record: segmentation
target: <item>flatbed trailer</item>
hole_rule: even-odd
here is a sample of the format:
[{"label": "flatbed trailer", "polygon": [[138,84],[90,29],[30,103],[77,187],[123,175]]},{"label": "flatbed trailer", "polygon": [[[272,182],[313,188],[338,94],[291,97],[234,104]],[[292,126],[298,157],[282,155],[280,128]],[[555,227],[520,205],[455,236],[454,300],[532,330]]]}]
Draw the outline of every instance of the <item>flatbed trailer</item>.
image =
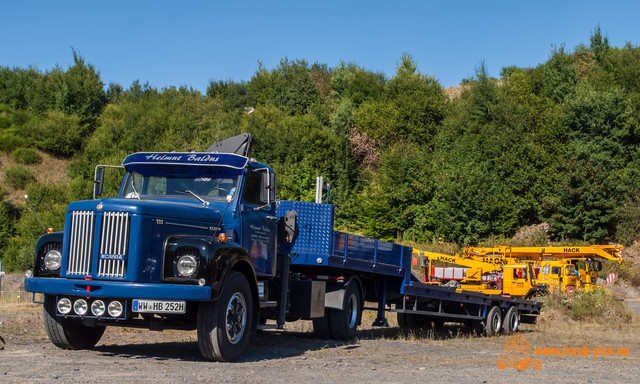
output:
[{"label": "flatbed trailer", "polygon": [[[374,239],[333,230],[333,205],[288,201],[280,201],[278,208],[278,217],[285,217],[287,212],[296,212],[297,236],[290,242],[279,243],[281,251],[291,255],[291,271],[300,273],[304,276],[337,276],[341,278],[332,280],[346,283],[334,283],[326,292],[343,291],[350,280],[356,282],[366,300],[378,303],[376,316],[373,326],[387,326],[386,311],[397,313],[400,325],[407,328],[424,326],[430,323],[456,322],[464,324],[485,335],[493,335],[503,330],[508,333],[516,331],[520,322],[534,324],[542,306],[539,302],[509,296],[460,291],[456,288],[424,283],[411,270],[412,248]],[[487,320],[493,318],[493,322]]]}]

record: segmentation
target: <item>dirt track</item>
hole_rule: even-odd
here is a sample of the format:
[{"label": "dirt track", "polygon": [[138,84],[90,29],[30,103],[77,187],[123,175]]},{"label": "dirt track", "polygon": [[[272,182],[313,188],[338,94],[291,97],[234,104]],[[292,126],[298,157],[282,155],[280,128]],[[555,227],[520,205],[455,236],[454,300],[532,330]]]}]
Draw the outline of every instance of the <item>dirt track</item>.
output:
[{"label": "dirt track", "polygon": [[513,368],[499,369],[495,363],[508,337],[478,338],[465,335],[450,337],[449,333],[458,334],[459,327],[446,326],[447,333],[430,336],[404,336],[395,328],[384,330],[364,330],[359,333],[358,340],[350,343],[340,343],[312,338],[308,322],[292,323],[291,329],[283,332],[267,331],[255,336],[243,357],[237,363],[214,363],[202,361],[193,332],[168,331],[160,332],[132,329],[108,328],[103,338],[92,351],[69,351],[58,349],[48,342],[42,325],[41,308],[36,305],[0,305],[0,334],[6,341],[5,349],[0,351],[0,382],[52,382],[57,381],[92,382],[227,382],[286,383],[338,381],[345,382],[397,382],[416,383],[428,381],[473,382],[529,382],[540,380],[551,382],[636,382],[640,374],[640,327],[639,323],[618,325],[611,329],[601,325],[590,325],[547,323],[519,332],[533,347],[595,347],[599,345],[629,348],[629,356],[621,357],[531,356],[542,362],[542,370],[517,371]]}]

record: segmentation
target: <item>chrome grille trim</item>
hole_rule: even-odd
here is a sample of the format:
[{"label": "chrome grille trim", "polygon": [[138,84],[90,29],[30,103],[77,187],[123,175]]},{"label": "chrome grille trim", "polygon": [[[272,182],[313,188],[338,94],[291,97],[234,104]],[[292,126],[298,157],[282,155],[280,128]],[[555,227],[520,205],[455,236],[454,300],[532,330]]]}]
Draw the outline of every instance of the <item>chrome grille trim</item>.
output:
[{"label": "chrome grille trim", "polygon": [[126,264],[129,234],[130,215],[126,212],[104,212],[102,220],[102,231],[100,241],[100,247],[98,269],[98,277],[124,277],[126,269]]},{"label": "chrome grille trim", "polygon": [[74,211],[72,214],[72,221],[71,225],[69,257],[67,271],[68,275],[87,275],[90,273],[91,261],[91,257],[93,246],[94,222],[94,213],[91,211]]}]

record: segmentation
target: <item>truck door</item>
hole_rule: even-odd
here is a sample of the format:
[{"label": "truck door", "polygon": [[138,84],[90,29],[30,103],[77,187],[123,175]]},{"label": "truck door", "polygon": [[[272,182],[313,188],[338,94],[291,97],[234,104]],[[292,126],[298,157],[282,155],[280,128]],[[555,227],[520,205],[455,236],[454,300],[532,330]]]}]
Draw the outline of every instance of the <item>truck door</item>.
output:
[{"label": "truck door", "polygon": [[254,264],[256,274],[262,276],[275,276],[277,228],[275,217],[275,193],[270,197],[271,190],[275,191],[275,179],[267,169],[247,170],[245,186],[242,198],[243,203],[241,211],[242,216],[242,245],[248,252]]}]

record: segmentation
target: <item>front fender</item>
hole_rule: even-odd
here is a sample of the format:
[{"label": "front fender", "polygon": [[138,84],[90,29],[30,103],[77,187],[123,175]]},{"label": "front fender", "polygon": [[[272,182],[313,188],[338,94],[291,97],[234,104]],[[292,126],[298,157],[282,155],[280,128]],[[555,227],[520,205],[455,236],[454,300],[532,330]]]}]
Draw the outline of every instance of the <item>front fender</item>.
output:
[{"label": "front fender", "polygon": [[215,255],[212,272],[214,272],[212,279],[212,299],[217,300],[229,275],[232,270],[237,270],[241,272],[246,276],[250,286],[254,292],[254,297],[257,297],[256,278],[255,268],[250,257],[245,249],[237,243],[230,242],[216,248],[214,253]]},{"label": "front fender", "polygon": [[[210,285],[212,289],[212,299],[216,300],[219,296],[226,280],[231,270],[236,269],[244,273],[251,286],[255,286],[256,276],[254,266],[247,252],[240,244],[233,242],[228,242],[224,244],[220,244],[214,241],[209,237],[181,235],[170,236],[165,243],[163,255],[163,278],[164,282],[198,284],[201,278],[205,278],[205,284]],[[197,253],[201,260],[197,274],[193,277],[185,278],[176,276],[175,264],[178,258],[186,252]]]},{"label": "front fender", "polygon": [[59,270],[55,272],[48,271],[43,265],[42,260],[46,252],[53,248],[58,249],[61,253],[62,249],[63,237],[63,232],[54,232],[52,233],[46,234],[40,237],[36,243],[34,259],[33,270],[34,277],[41,276],[59,276]]}]

